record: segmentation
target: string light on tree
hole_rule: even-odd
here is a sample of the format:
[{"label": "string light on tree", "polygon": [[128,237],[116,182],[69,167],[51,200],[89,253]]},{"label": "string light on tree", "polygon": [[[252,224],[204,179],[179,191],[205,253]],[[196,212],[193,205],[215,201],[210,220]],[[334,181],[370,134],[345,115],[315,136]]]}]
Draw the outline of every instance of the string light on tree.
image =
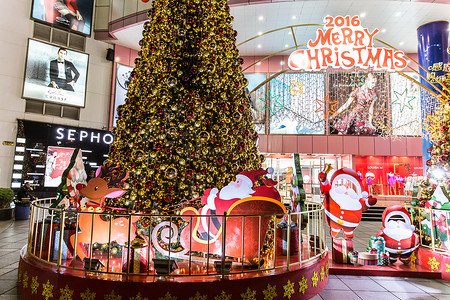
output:
[{"label": "string light on tree", "polygon": [[136,60],[125,104],[118,107],[117,127],[113,130],[115,140],[111,147],[108,161],[117,163],[122,168],[130,172],[128,193],[112,206],[128,206],[138,210],[157,209],[164,212],[179,204],[200,196],[204,190],[213,186],[220,188],[233,179],[236,174],[244,170],[258,169],[264,157],[258,155],[256,144],[258,136],[253,126],[250,105],[245,93],[248,81],[243,75],[241,66],[243,62],[235,45],[237,32],[232,29],[233,18],[226,1],[170,1],[154,0],[148,13],[149,19],[144,25],[143,37],[139,43],[141,47]]}]

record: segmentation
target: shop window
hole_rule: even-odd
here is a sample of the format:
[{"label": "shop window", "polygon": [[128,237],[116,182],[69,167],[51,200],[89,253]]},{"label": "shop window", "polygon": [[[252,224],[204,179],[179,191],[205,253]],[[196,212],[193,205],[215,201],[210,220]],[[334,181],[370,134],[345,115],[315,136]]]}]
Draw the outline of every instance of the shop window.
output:
[{"label": "shop window", "polygon": [[265,128],[266,120],[266,111],[267,107],[266,94],[266,83],[254,91],[253,90],[259,85],[266,80],[266,73],[248,73],[244,74],[248,81],[246,93],[253,91],[248,97],[251,104],[253,119],[255,125],[256,131],[260,134],[265,134],[266,130]]},{"label": "shop window", "polygon": [[367,135],[390,135],[389,121],[388,92],[387,86],[386,73],[382,72],[335,72],[328,74],[329,100],[331,115],[329,122],[330,134]]},{"label": "shop window", "polygon": [[[392,125],[392,132],[394,136],[420,136],[422,127],[421,120],[420,88],[417,84],[406,78],[400,74],[394,73],[389,74],[390,82],[390,93],[391,103]],[[419,81],[419,76],[412,72],[405,72],[404,74],[418,81]]]},{"label": "shop window", "polygon": [[[325,169],[326,164],[330,164],[332,168],[329,174],[330,177],[337,169],[344,167],[351,167],[351,160],[349,155],[312,155],[300,154],[300,163],[304,186],[308,201],[309,200],[320,201],[321,197],[320,186],[318,178],[318,174]],[[294,165],[293,154],[264,154],[266,159],[263,165],[264,168],[271,167],[274,169],[274,173],[270,177],[277,181],[277,188],[281,195],[283,203],[288,203],[291,199],[291,180],[293,175]]]},{"label": "shop window", "polygon": [[276,77],[270,81],[270,88],[267,94],[267,99],[269,102],[268,112],[270,124],[270,134],[325,134],[325,123],[324,119],[326,111],[325,104],[325,81],[324,73],[285,73]]},{"label": "shop window", "polygon": [[423,164],[422,157],[406,156],[355,156],[355,170],[359,171],[363,175],[364,179],[363,181],[365,190],[374,195],[395,196],[399,196],[403,197],[412,195],[413,187],[417,185],[423,179]]}]

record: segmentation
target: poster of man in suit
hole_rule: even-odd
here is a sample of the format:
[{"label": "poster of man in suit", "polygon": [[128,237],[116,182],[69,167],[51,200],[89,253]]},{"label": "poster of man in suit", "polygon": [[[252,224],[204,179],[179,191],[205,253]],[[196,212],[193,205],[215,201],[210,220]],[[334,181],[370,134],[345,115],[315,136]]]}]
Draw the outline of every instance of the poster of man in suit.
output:
[{"label": "poster of man in suit", "polygon": [[67,55],[67,49],[63,48],[58,48],[58,58],[54,60],[50,61],[50,81],[49,87],[60,88],[69,91],[74,91],[74,85],[78,79],[80,75],[77,69],[72,62],[65,59]]},{"label": "poster of man in suit", "polygon": [[86,86],[88,63],[88,54],[37,41],[29,38],[24,84],[22,97],[28,99],[40,100],[49,102],[81,107],[85,107]]}]

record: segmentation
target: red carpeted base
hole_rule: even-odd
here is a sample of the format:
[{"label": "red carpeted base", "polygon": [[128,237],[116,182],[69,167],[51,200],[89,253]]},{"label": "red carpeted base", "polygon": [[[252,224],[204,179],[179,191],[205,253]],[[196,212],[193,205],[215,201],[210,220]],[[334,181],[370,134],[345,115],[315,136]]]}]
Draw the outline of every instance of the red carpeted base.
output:
[{"label": "red carpeted base", "polygon": [[400,262],[395,263],[385,267],[381,266],[366,266],[346,264],[337,264],[331,260],[331,254],[329,255],[330,259],[330,274],[341,275],[372,276],[408,277],[423,278],[450,280],[450,254],[445,252],[433,251],[427,248],[419,247],[411,256],[411,262],[406,265]]},{"label": "red carpeted base", "polygon": [[308,299],[319,293],[328,282],[328,276],[329,260],[327,255],[303,267],[296,266],[289,270],[281,269],[243,274],[229,275],[227,279],[223,280],[218,276],[188,276],[170,278],[147,276],[129,276],[128,281],[125,275],[116,275],[72,270],[63,268],[58,272],[57,267],[41,261],[29,255],[23,247],[20,257],[17,288],[21,295],[28,299],[131,299],[162,299],[166,300],[179,299],[252,299]]}]

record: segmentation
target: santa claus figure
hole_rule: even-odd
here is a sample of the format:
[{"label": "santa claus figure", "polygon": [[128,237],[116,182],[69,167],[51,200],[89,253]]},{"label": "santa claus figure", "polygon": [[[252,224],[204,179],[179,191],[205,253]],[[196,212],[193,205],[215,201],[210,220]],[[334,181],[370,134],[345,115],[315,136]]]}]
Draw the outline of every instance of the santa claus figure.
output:
[{"label": "santa claus figure", "polygon": [[405,264],[410,263],[410,256],[414,250],[418,247],[419,243],[418,235],[414,232],[416,228],[412,224],[411,217],[405,208],[399,205],[394,205],[385,209],[382,216],[382,224],[383,228],[376,234],[377,237],[382,236],[385,240],[385,249],[390,253],[390,262],[395,263],[398,258]]},{"label": "santa claus figure", "polygon": [[236,175],[236,180],[231,182],[220,190],[220,191],[216,188],[206,190],[200,200],[205,204],[199,211],[199,215],[217,215],[217,218],[211,218],[208,225],[208,218],[204,217],[201,218],[201,223],[198,230],[200,234],[200,238],[204,240],[208,240],[208,235],[211,240],[219,231],[221,227],[222,219],[220,216],[224,215],[236,201],[255,196],[262,196],[281,201],[281,198],[278,192],[274,187],[277,182],[271,179],[263,179],[264,185],[253,189],[253,185],[261,176],[273,173],[273,168],[269,167],[267,170],[261,169],[253,171],[244,171]]},{"label": "santa claus figure", "polygon": [[362,212],[375,205],[377,200],[371,196],[370,197],[366,191],[362,191],[362,182],[359,175],[354,170],[347,168],[343,168],[336,171],[329,182],[327,178],[327,174],[332,168],[328,165],[324,171],[319,173],[319,179],[321,186],[321,190],[325,197],[324,201],[324,205],[327,223],[330,227],[330,233],[333,238],[342,230],[345,238],[351,240],[354,236],[354,230],[359,224],[362,216]]}]

